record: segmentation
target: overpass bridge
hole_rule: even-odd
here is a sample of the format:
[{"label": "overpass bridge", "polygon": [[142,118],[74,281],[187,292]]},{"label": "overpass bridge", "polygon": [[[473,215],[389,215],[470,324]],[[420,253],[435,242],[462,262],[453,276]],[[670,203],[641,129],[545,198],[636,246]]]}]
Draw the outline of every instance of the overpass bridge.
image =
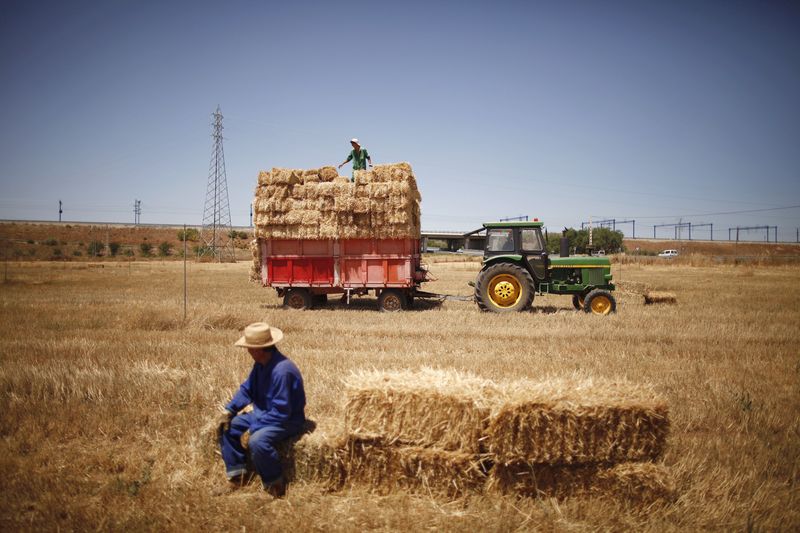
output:
[{"label": "overpass bridge", "polygon": [[430,240],[441,241],[445,243],[444,249],[448,251],[454,252],[460,249],[483,250],[485,246],[485,235],[471,233],[466,233],[451,231],[427,231],[423,230],[421,233],[421,247],[423,252],[428,252],[429,244]]}]

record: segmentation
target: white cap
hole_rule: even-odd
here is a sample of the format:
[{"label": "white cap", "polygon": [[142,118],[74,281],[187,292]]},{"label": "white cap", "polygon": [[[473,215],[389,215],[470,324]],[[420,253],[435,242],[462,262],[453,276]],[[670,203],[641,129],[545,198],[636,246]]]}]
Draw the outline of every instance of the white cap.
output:
[{"label": "white cap", "polygon": [[357,138],[352,138],[350,142],[352,143],[359,144],[360,144]]}]

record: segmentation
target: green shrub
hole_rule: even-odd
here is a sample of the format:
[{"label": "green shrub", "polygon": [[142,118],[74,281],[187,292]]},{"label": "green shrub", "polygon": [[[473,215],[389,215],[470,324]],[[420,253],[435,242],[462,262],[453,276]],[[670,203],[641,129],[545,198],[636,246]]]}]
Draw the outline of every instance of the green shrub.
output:
[{"label": "green shrub", "polygon": [[27,242],[27,244],[35,244],[35,241],[33,239],[29,239],[25,242]]},{"label": "green shrub", "polygon": [[124,255],[127,257],[133,257],[134,255],[134,251],[131,249],[129,248],[124,251]]},{"label": "green shrub", "polygon": [[99,241],[91,241],[88,246],[87,253],[90,257],[91,256],[95,257],[100,256],[104,248],[104,244]]},{"label": "green shrub", "polygon": [[51,238],[44,240],[43,243],[44,244],[48,246],[54,246],[58,244],[58,240]]},{"label": "green shrub", "polygon": [[77,256],[82,256],[82,252],[79,250],[74,250],[72,254],[74,256],[79,257]]},{"label": "green shrub", "polygon": [[188,228],[185,230],[182,229],[177,232],[178,238],[181,242],[186,241],[195,242],[199,240],[200,234],[198,230],[194,228]]},{"label": "green shrub", "polygon": [[147,257],[151,256],[153,248],[152,244],[151,244],[147,242],[142,242],[139,247],[142,256]]},{"label": "green shrub", "polygon": [[62,250],[59,248],[54,248],[52,251],[52,256],[55,257],[61,257],[62,255]]},{"label": "green shrub", "polygon": [[116,242],[110,242],[109,245],[109,252],[111,256],[116,256],[119,252],[121,246],[120,243]]},{"label": "green shrub", "polygon": [[164,241],[165,242],[160,243],[158,247],[158,252],[160,256],[164,257],[169,256],[172,249],[172,244],[168,242]]}]

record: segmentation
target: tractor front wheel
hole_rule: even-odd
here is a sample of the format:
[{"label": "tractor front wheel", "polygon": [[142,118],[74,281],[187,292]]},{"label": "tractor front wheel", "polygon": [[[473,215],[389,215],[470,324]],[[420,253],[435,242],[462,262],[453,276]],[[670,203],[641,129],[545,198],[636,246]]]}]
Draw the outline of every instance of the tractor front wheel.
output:
[{"label": "tractor front wheel", "polygon": [[310,309],[313,303],[312,296],[308,290],[303,288],[293,288],[286,291],[284,297],[284,307],[301,310]]},{"label": "tractor front wheel", "polygon": [[497,312],[517,312],[525,310],[531,307],[534,296],[534,282],[529,272],[523,268],[511,263],[499,263],[489,266],[480,272],[475,284],[475,294],[476,300],[481,310]]},{"label": "tractor front wheel", "polygon": [[612,294],[608,291],[599,289],[594,289],[585,297],[584,306],[584,310],[586,313],[590,313],[597,315],[607,315],[616,311],[616,301]]}]

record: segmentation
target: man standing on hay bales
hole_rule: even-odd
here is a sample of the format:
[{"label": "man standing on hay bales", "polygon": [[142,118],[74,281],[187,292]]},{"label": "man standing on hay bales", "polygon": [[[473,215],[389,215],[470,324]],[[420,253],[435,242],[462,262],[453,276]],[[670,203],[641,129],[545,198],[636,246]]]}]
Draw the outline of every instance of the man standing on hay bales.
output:
[{"label": "man standing on hay bales", "polygon": [[354,181],[354,172],[357,170],[366,170],[368,161],[369,167],[373,167],[372,162],[367,150],[364,148],[362,149],[359,143],[358,139],[354,138],[350,141],[353,148],[345,161],[341,163],[338,167],[340,170],[343,165],[352,160],[353,162],[353,173],[350,181]]},{"label": "man standing on hay bales", "polygon": [[[265,490],[278,498],[285,493],[286,485],[276,444],[303,432],[305,421],[304,409],[306,401],[302,376],[296,365],[282,354],[275,346],[283,337],[283,331],[262,322],[251,324],[245,328],[244,334],[234,345],[246,348],[255,362],[249,376],[242,384],[219,418],[219,442],[229,484],[226,491],[242,485],[247,478],[247,449]],[[248,405],[253,405],[253,410],[247,413],[237,414]]]}]

